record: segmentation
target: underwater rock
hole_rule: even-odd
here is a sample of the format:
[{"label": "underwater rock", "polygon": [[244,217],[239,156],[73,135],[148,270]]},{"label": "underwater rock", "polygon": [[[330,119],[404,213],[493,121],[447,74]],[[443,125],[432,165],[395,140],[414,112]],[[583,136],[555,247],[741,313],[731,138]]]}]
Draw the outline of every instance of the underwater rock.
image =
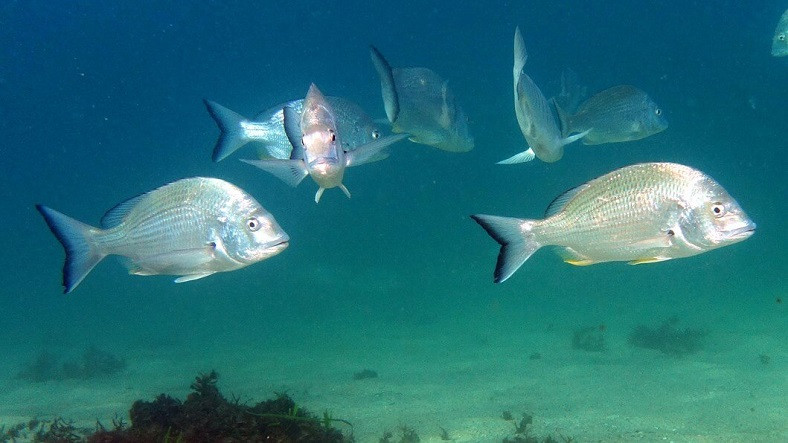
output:
[{"label": "underwater rock", "polygon": [[364,369],[364,370],[357,372],[354,373],[353,378],[355,380],[361,380],[373,378],[377,378],[379,374],[375,371],[370,369]]},{"label": "underwater rock", "polygon": [[600,352],[605,350],[605,342],[603,334],[605,329],[603,325],[598,326],[582,327],[573,331],[571,343],[573,349],[596,352]]},{"label": "underwater rock", "polygon": [[70,360],[60,363],[56,356],[46,351],[41,352],[33,361],[29,363],[17,374],[16,378],[36,382],[41,382],[51,380],[81,379],[85,380],[104,376],[113,375],[122,371],[126,368],[126,362],[110,353],[91,346],[83,354],[81,360]]}]

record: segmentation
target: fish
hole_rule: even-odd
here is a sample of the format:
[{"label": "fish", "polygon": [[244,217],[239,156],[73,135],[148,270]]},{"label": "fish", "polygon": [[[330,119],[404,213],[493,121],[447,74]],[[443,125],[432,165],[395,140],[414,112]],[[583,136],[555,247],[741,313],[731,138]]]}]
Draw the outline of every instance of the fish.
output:
[{"label": "fish", "polygon": [[263,208],[254,198],[233,184],[217,178],[193,177],[173,182],[118,204],[103,216],[100,227],[90,226],[44,205],[35,205],[48,226],[65,249],[66,255],[63,271],[64,293],[72,292],[102,259],[109,255],[120,255],[132,275],[177,275],[176,283],[200,279],[216,273],[236,270],[271,257],[283,251],[289,245],[289,237],[270,213]]},{"label": "fish", "polygon": [[788,9],[782,14],[775,31],[772,44],[771,54],[776,57],[788,56]]},{"label": "fish", "polygon": [[567,68],[562,71],[560,81],[561,88],[559,93],[554,99],[554,103],[556,107],[560,106],[564,110],[573,113],[576,111],[580,104],[587,96],[587,88],[580,84],[578,76],[573,70]]},{"label": "fish", "polygon": [[581,140],[583,144],[590,145],[631,141],[645,138],[663,131],[668,128],[668,123],[661,108],[643,91],[631,85],[619,85],[604,90],[594,95],[580,105],[576,113],[570,114],[564,111],[556,101],[555,105],[564,135],[580,132],[587,132]]},{"label": "fish", "polygon": [[[279,104],[260,113],[251,120],[215,102],[205,99],[204,103],[210,115],[215,121],[221,132],[213,151],[212,158],[214,162],[219,162],[250,142],[257,142],[261,144],[262,157],[269,157],[281,159],[289,159],[292,149],[283,126],[283,109],[291,106],[299,116],[303,110],[304,98]],[[338,132],[342,133],[343,149],[347,151],[381,138],[383,133],[380,127],[359,105],[345,98],[329,96],[327,99],[335,113]],[[382,151],[377,160],[382,160],[388,156],[388,152]]]},{"label": "fish", "polygon": [[370,53],[373,64],[381,80],[381,89],[386,115],[394,133],[408,133],[410,141],[430,146],[449,152],[467,152],[473,149],[475,143],[468,126],[468,118],[446,81],[433,71],[424,67],[392,68],[377,48],[371,46]]},{"label": "fish", "polygon": [[504,282],[536,251],[544,246],[554,245],[567,263],[582,266],[614,261],[625,261],[633,265],[688,257],[745,240],[754,233],[756,225],[722,186],[701,171],[676,163],[641,163],[620,168],[559,195],[548,207],[544,219],[525,219],[479,214],[470,216],[501,246],[494,274],[494,283]]},{"label": "fish", "polygon": [[303,109],[300,116],[295,107],[287,106],[283,108],[283,123],[287,137],[292,147],[289,159],[281,159],[241,160],[275,176],[295,188],[308,174],[319,186],[314,201],[318,204],[325,189],[339,187],[350,199],[350,192],[343,183],[345,168],[374,161],[385,147],[407,136],[403,134],[380,138],[347,151],[343,149],[342,134],[338,128],[337,115],[330,103],[315,85],[311,84],[303,105]]},{"label": "fish", "polygon": [[583,137],[586,133],[563,137],[549,103],[539,88],[524,71],[527,55],[525,45],[519,27],[515,29],[514,44],[514,62],[513,69],[514,103],[515,111],[519,126],[528,145],[528,149],[504,160],[497,164],[513,164],[527,162],[537,158],[546,162],[555,162],[562,158],[565,145],[569,144]]}]

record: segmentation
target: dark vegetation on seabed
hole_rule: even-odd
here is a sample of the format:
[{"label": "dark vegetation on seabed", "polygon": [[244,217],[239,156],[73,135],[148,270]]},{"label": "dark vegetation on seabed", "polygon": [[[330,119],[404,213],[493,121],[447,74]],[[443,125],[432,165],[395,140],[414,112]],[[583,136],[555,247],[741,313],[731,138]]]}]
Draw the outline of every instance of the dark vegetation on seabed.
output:
[{"label": "dark vegetation on seabed", "polygon": [[703,348],[704,342],[707,332],[699,329],[687,328],[681,329],[677,326],[680,320],[674,316],[666,320],[658,328],[653,328],[643,325],[639,325],[633,329],[629,336],[629,342],[632,346],[650,349],[658,350],[666,354],[677,356],[681,356],[697,352]]},{"label": "dark vegetation on seabed", "polygon": [[[332,417],[326,411],[321,418],[301,408],[286,394],[278,393],[275,398],[258,403],[251,407],[241,403],[239,397],[228,401],[217,388],[218,375],[215,371],[197,376],[191,387],[192,391],[183,402],[162,393],[151,402],[140,400],[134,402],[129,413],[130,426],[122,419],[114,418],[110,430],[98,421],[94,431],[78,428],[60,418],[50,422],[35,420],[8,428],[0,427],[0,441],[11,441],[22,438],[43,442],[73,442],[80,441],[110,443],[115,442],[131,443],[144,442],[222,442],[259,441],[288,442],[354,442],[351,424],[344,420]],[[349,428],[349,436],[345,435],[333,425],[338,423]]]},{"label": "dark vegetation on seabed", "polygon": [[90,346],[78,360],[71,359],[61,362],[57,356],[45,351],[37,355],[35,359],[25,365],[23,369],[17,374],[15,378],[35,382],[42,382],[52,380],[83,379],[89,379],[116,374],[126,369],[126,362],[110,353]]},{"label": "dark vegetation on seabed", "polygon": [[596,352],[600,352],[605,350],[605,340],[603,334],[606,328],[602,325],[597,326],[581,327],[573,331],[571,343],[573,349]]}]

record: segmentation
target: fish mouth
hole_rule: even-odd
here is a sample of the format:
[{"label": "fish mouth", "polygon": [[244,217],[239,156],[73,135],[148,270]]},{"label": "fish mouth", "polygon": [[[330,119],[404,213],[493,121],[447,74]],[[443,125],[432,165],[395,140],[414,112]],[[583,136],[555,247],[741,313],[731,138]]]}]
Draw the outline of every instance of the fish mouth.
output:
[{"label": "fish mouth", "polygon": [[727,236],[729,239],[742,240],[747,238],[754,234],[757,225],[753,222],[751,222],[746,225],[736,229],[727,232]]}]

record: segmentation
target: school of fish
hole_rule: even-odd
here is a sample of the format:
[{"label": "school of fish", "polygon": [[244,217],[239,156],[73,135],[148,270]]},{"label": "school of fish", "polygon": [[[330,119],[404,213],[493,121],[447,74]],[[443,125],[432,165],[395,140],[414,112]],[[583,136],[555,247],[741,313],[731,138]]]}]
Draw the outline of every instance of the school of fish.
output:
[{"label": "school of fish", "polygon": [[[501,246],[493,279],[497,284],[510,278],[534,252],[545,246],[554,246],[566,262],[581,266],[614,261],[642,264],[692,256],[748,239],[757,226],[718,182],[688,165],[655,162],[624,166],[562,193],[550,204],[542,220],[479,214],[470,216]],[[241,160],[295,187],[308,175],[317,186],[314,200],[318,204],[327,189],[338,188],[349,198],[351,194],[344,180],[347,169],[388,158],[395,144],[405,139],[452,153],[468,152],[475,147],[468,118],[448,81],[427,67],[394,68],[375,46],[369,47],[372,66],[379,77],[386,122],[380,125],[348,97],[324,96],[315,84],[310,85],[305,97],[281,102],[249,119],[211,100],[203,100],[220,133],[211,157],[214,162],[222,161],[250,142],[258,146],[254,158]],[[132,275],[175,275],[178,283],[199,279],[216,273],[237,270],[279,254],[289,246],[289,236],[255,198],[233,184],[217,178],[194,177],[181,179],[120,203],[106,213],[96,228],[43,205],[35,206],[64,249],[63,292],[71,293],[106,255],[120,256]],[[550,100],[525,71],[528,54],[520,27],[514,31],[513,72],[514,114],[527,147],[498,163],[512,165],[538,159],[546,163],[562,160],[566,146],[578,141],[585,145],[630,142],[655,135],[669,128],[663,109],[645,92],[632,85],[614,85],[588,97],[571,70],[561,75],[561,92]],[[788,56],[788,10],[781,17],[772,44],[773,56]]]}]

